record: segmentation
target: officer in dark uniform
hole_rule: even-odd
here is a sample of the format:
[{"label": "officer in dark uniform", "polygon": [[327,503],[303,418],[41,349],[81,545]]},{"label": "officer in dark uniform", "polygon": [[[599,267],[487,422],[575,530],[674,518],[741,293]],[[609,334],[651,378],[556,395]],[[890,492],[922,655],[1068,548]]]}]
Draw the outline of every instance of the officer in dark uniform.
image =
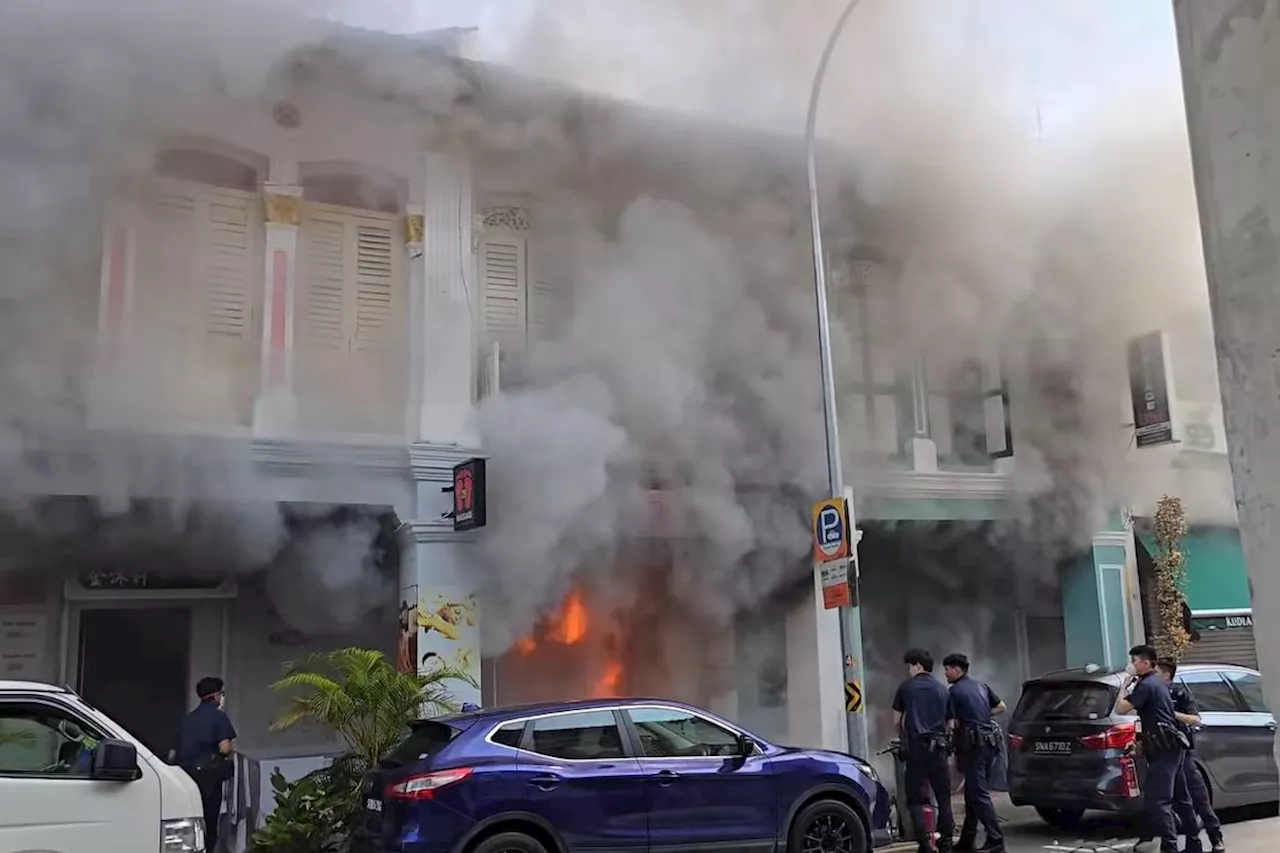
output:
[{"label": "officer in dark uniform", "polygon": [[200,700],[199,705],[186,715],[181,723],[176,758],[178,764],[192,777],[201,793],[206,830],[206,849],[212,853],[217,849],[219,812],[221,808],[224,783],[235,773],[231,755],[236,732],[223,708],[225,701],[224,682],[217,677],[206,677],[197,682],[196,691]]},{"label": "officer in dark uniform", "polygon": [[1142,728],[1142,748],[1148,765],[1143,788],[1144,802],[1151,835],[1161,840],[1161,853],[1178,853],[1178,820],[1188,830],[1187,852],[1200,853],[1196,817],[1182,772],[1190,743],[1176,721],[1173,700],[1168,687],[1156,672],[1157,654],[1154,648],[1141,644],[1130,650],[1130,659],[1136,673],[1127,680],[1125,686],[1127,693],[1118,700],[1116,709],[1119,714],[1138,714]]},{"label": "officer in dark uniform", "polygon": [[[1224,853],[1225,847],[1221,823],[1212,806],[1207,786],[1194,760],[1195,738],[1195,729],[1200,723],[1200,711],[1194,698],[1184,685],[1174,684],[1177,668],[1176,662],[1163,658],[1157,665],[1159,674],[1170,690],[1174,705],[1175,717],[1189,742],[1189,749],[1185,752],[1182,775],[1195,812],[1199,819],[1210,842],[1212,853]],[[1184,835],[1191,835],[1191,830],[1184,825],[1182,829]],[[1188,839],[1188,849],[1196,848]]]},{"label": "officer in dark uniform", "polygon": [[[949,699],[949,715],[952,720],[957,763],[964,776],[965,818],[954,850],[982,853],[1004,853],[1006,848],[988,785],[989,777],[999,754],[1002,732],[992,717],[1005,711],[1006,705],[988,685],[971,679],[968,675],[970,665],[966,655],[954,653],[946,656],[943,661],[945,677],[951,684]],[[979,822],[985,831],[985,841],[982,847],[974,847]]]},{"label": "officer in dark uniform", "polygon": [[930,790],[937,807],[937,829],[940,835],[937,853],[950,853],[955,826],[950,801],[950,774],[947,757],[948,745],[948,689],[933,676],[934,660],[926,649],[912,649],[906,652],[903,659],[910,675],[897,689],[893,702],[895,728],[899,731],[904,763],[904,796],[909,806],[915,835],[920,853],[932,853],[934,848],[924,816],[924,808],[930,804]]}]

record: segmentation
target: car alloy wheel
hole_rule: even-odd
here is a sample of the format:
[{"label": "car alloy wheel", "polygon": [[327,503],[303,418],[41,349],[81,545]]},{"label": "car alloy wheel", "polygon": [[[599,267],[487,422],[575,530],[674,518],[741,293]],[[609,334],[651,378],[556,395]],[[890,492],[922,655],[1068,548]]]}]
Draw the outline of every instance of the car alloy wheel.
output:
[{"label": "car alloy wheel", "polygon": [[852,826],[846,818],[836,814],[826,813],[815,817],[804,831],[802,853],[855,853],[858,849],[855,840],[855,833],[861,833],[861,826]]}]

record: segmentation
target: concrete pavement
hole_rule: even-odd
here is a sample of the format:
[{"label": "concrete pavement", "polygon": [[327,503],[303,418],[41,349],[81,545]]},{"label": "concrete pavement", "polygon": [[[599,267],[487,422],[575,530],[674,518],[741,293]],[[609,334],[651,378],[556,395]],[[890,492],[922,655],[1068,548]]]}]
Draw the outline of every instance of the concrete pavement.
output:
[{"label": "concrete pavement", "polygon": [[[1046,826],[1031,808],[1013,806],[1005,795],[997,793],[994,797],[1009,853],[1146,853],[1146,846],[1134,852],[1137,828],[1133,821],[1102,814],[1089,813],[1075,832],[1067,834]],[[1224,831],[1229,853],[1272,853],[1280,849],[1280,817],[1275,817],[1274,808],[1223,813]],[[918,849],[912,842],[881,849],[878,853],[906,853]],[[962,800],[955,801],[957,818],[963,815]]]}]

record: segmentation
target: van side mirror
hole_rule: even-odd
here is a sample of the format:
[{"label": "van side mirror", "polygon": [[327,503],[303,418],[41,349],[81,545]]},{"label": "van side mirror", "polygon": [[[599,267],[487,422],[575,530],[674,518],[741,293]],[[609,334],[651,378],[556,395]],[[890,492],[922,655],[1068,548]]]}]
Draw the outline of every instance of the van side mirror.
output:
[{"label": "van side mirror", "polygon": [[100,742],[94,751],[91,772],[91,779],[105,781],[128,782],[140,778],[136,747],[127,741],[107,739]]}]

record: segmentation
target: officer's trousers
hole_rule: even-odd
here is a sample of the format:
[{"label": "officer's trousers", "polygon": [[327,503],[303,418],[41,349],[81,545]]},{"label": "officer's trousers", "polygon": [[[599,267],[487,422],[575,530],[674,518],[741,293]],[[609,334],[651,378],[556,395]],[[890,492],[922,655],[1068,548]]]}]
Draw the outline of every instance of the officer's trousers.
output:
[{"label": "officer's trousers", "polygon": [[1145,810],[1151,836],[1160,839],[1162,851],[1177,851],[1178,821],[1186,828],[1188,839],[1188,850],[1193,851],[1199,849],[1196,817],[1189,792],[1184,772],[1189,756],[1187,750],[1178,750],[1147,756],[1147,770],[1143,788]]},{"label": "officer's trousers", "polygon": [[[1188,750],[1184,755],[1182,772],[1195,814],[1199,817],[1205,832],[1211,842],[1221,840],[1223,836],[1221,823],[1212,806],[1208,789],[1194,759],[1194,752]],[[1193,823],[1190,829],[1184,823],[1181,830],[1190,838],[1195,832]]]},{"label": "officer's trousers", "polygon": [[922,745],[914,745],[909,747],[905,757],[904,782],[906,788],[905,799],[909,807],[915,836],[921,850],[930,849],[923,810],[932,800],[936,802],[937,830],[943,838],[949,839],[953,836],[955,828],[953,812],[951,807],[950,772],[946,753],[942,751],[931,751]]},{"label": "officer's trousers", "polygon": [[983,746],[958,753],[957,761],[964,776],[964,793],[965,815],[960,834],[961,841],[970,842],[975,838],[979,822],[983,827],[988,845],[1002,843],[1003,837],[988,785],[989,777],[996,758],[994,751]]},{"label": "officer's trousers", "polygon": [[205,823],[206,851],[213,853],[217,850],[220,811],[222,804],[224,784],[221,775],[207,770],[191,769],[187,771],[195,782],[201,796]]}]

